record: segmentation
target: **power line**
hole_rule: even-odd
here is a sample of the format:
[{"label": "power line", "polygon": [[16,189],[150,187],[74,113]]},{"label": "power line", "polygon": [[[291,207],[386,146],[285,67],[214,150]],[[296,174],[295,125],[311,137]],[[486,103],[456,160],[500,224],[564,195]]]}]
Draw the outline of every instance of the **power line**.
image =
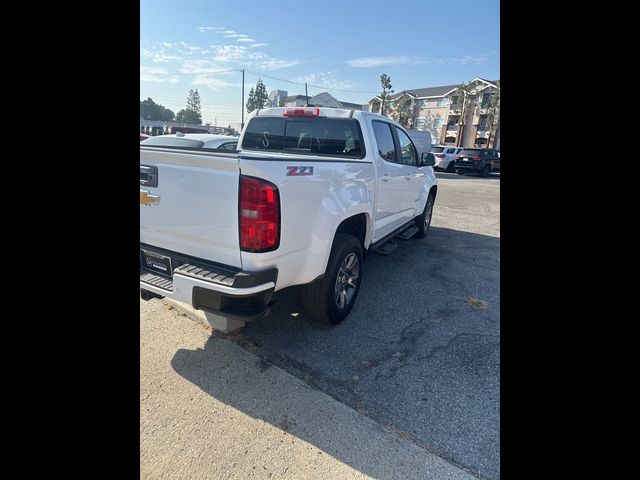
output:
[{"label": "power line", "polygon": [[[361,91],[345,89],[337,88],[331,88],[331,87],[308,84],[308,86],[320,89],[339,91],[347,92],[352,93],[358,93],[377,94],[380,92],[366,91]],[[304,86],[306,84],[303,82],[298,82],[281,78],[275,77],[261,73],[249,71],[247,69],[247,73],[258,76],[293,84]]]}]

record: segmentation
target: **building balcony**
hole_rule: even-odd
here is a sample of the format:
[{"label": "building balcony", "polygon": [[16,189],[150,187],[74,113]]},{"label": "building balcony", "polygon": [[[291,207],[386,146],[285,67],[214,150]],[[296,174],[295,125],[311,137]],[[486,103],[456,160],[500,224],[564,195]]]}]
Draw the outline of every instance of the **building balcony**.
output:
[{"label": "building balcony", "polygon": [[449,132],[457,132],[459,128],[459,124],[450,124],[446,126],[446,131]]}]

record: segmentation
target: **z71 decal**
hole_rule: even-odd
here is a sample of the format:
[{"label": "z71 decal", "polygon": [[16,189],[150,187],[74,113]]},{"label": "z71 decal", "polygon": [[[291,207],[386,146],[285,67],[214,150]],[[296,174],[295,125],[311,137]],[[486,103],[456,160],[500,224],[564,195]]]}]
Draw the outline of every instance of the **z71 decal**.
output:
[{"label": "z71 decal", "polygon": [[314,166],[287,166],[287,172],[286,176],[305,176],[314,174]]}]

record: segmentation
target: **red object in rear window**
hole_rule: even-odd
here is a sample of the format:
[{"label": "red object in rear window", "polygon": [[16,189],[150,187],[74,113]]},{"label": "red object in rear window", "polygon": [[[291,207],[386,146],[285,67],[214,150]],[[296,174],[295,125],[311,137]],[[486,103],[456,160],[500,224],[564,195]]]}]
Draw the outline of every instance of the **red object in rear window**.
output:
[{"label": "red object in rear window", "polygon": [[295,108],[285,108],[283,116],[288,117],[318,117],[320,112],[319,108],[301,107]]},{"label": "red object in rear window", "polygon": [[277,249],[279,245],[280,225],[280,212],[279,193],[277,187],[273,184],[264,180],[240,175],[239,221],[240,245],[242,250],[256,253],[270,251]]}]

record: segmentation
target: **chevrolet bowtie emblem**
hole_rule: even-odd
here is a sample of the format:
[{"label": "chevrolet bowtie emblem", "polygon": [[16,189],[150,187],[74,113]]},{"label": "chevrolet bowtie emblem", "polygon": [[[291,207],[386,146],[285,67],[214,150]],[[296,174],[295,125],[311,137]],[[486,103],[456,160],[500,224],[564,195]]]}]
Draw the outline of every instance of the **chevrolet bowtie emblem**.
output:
[{"label": "chevrolet bowtie emblem", "polygon": [[149,191],[140,190],[140,205],[146,206],[155,205],[159,204],[160,198],[159,196],[153,195],[148,192]]}]

